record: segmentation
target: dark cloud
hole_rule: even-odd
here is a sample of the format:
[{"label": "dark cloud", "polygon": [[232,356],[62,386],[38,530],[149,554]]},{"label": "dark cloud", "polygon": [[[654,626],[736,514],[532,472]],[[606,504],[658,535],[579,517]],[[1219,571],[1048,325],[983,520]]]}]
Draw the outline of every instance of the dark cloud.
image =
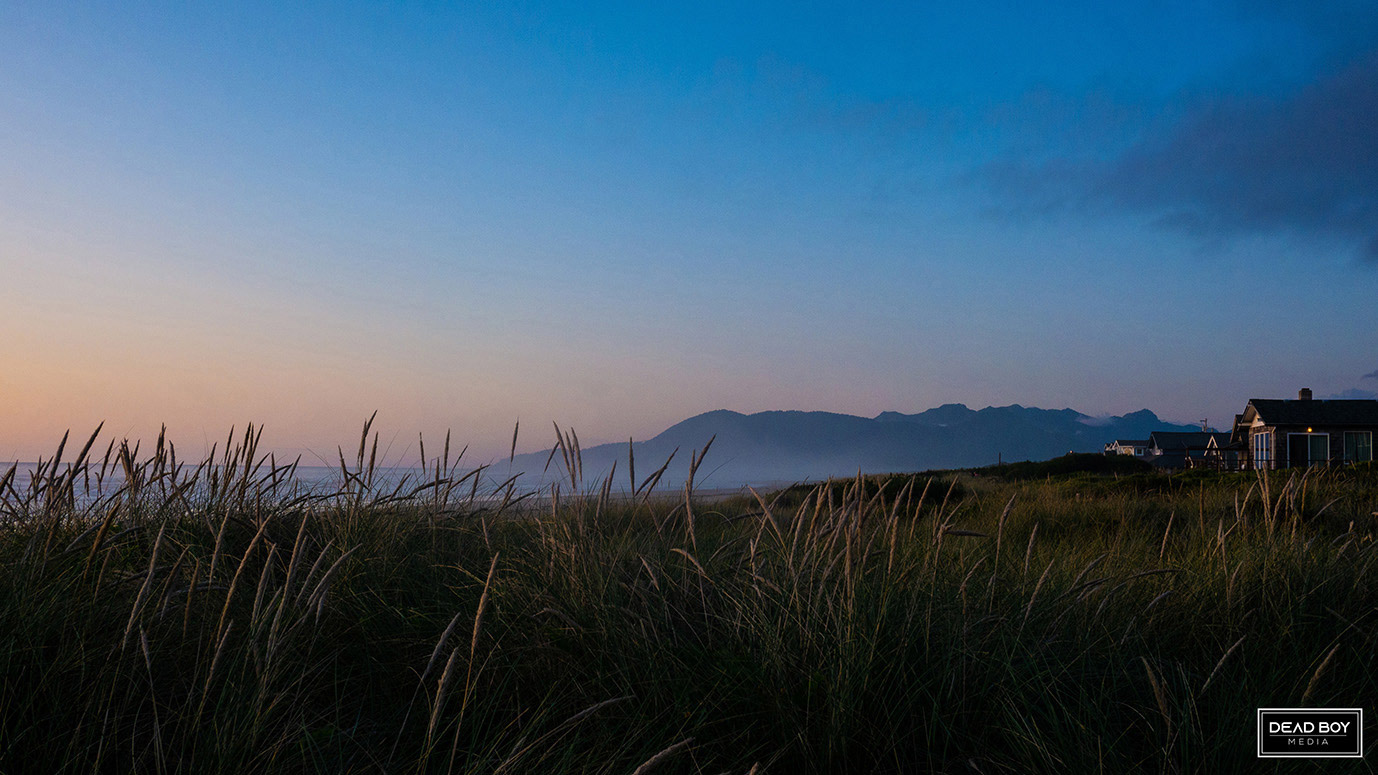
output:
[{"label": "dark cloud", "polygon": [[1370,391],[1357,388],[1352,388],[1335,394],[1324,397],[1328,400],[1333,399],[1378,399],[1378,392]]},{"label": "dark cloud", "polygon": [[1065,159],[1036,162],[1008,161],[986,169],[986,181],[1024,208],[1130,211],[1151,216],[1160,226],[1203,236],[1227,236],[1245,233],[1295,232],[1349,244],[1369,260],[1378,262],[1378,51],[1372,51],[1305,88],[1283,97],[1230,97],[1202,103],[1187,111],[1182,119],[1107,161]]},{"label": "dark cloud", "polygon": [[1239,0],[1236,4],[1243,20],[1274,19],[1303,29],[1334,56],[1349,56],[1370,49],[1378,29],[1378,7],[1370,0],[1329,0],[1323,4],[1311,0]]},{"label": "dark cloud", "polygon": [[1366,374],[1361,377],[1361,380],[1367,380],[1371,379],[1378,380],[1378,370],[1374,371]]}]

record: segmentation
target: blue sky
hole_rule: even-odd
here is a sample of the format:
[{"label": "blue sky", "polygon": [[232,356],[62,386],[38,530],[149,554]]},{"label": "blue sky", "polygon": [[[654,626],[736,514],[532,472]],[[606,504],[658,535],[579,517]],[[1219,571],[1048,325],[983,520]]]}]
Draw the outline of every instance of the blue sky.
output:
[{"label": "blue sky", "polygon": [[1249,397],[1373,394],[1378,363],[1378,10],[1370,3],[1303,4],[1259,3],[904,4],[857,9],[839,4],[511,4],[474,10],[445,4],[15,5],[0,8],[0,116],[0,458],[29,458],[104,419],[115,434],[151,436],[161,423],[193,450],[248,420],[265,424],[274,447],[332,453],[375,408],[403,458],[414,435],[452,429],[485,456],[505,453],[514,419],[523,419],[523,449],[545,445],[549,421],[575,426],[586,441],[640,438],[707,409],[818,409],[870,415],[952,403],[1033,405],[1114,415],[1148,406],[1168,418],[1225,424]]}]

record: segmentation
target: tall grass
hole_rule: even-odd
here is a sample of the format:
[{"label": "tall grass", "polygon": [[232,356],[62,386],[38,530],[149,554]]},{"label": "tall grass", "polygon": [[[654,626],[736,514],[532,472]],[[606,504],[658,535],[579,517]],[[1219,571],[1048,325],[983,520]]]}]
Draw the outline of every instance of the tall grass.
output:
[{"label": "tall grass", "polygon": [[[204,460],[186,464],[162,437],[145,453],[123,441],[96,455],[98,431],[68,463],[62,446],[26,481],[12,469],[0,485],[0,772],[527,772],[1254,772],[1254,709],[1261,706],[1356,706],[1378,695],[1373,670],[1378,633],[1374,536],[1378,473],[1370,469],[1192,477],[1064,475],[1033,480],[950,474],[856,479],[710,501],[693,494],[655,495],[661,469],[635,487],[582,481],[577,436],[558,430],[552,461],[566,479],[537,495],[517,493],[514,482],[460,469],[447,441],[421,480],[386,481],[366,426],[352,459],[341,450],[339,488],[314,493],[294,479],[294,466],[261,454],[253,427]],[[1372,768],[1359,760],[1325,763],[1325,770]]]}]

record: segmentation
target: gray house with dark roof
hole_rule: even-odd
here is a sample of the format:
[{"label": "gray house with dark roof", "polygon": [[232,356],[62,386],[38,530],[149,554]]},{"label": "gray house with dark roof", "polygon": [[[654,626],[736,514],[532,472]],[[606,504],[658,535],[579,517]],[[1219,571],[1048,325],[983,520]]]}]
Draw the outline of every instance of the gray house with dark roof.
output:
[{"label": "gray house with dark roof", "polygon": [[1213,444],[1228,443],[1231,434],[1203,430],[1194,432],[1178,432],[1156,431],[1151,434],[1149,440],[1149,462],[1163,468],[1182,468],[1200,466],[1207,458],[1208,451]]},{"label": "gray house with dark roof", "polygon": [[1378,400],[1312,400],[1310,389],[1301,389],[1296,400],[1274,399],[1250,399],[1243,413],[1237,416],[1231,435],[1231,447],[1239,451],[1241,460],[1248,468],[1271,469],[1327,464],[1369,462],[1373,460],[1373,437],[1378,428]]},{"label": "gray house with dark roof", "polygon": [[1104,454],[1109,455],[1130,455],[1141,458],[1147,455],[1150,442],[1148,439],[1117,439],[1104,445]]},{"label": "gray house with dark roof", "polygon": [[1216,433],[1209,442],[1205,456],[1204,466],[1216,470],[1239,470],[1245,466],[1242,457],[1242,445],[1233,444],[1233,433]]}]

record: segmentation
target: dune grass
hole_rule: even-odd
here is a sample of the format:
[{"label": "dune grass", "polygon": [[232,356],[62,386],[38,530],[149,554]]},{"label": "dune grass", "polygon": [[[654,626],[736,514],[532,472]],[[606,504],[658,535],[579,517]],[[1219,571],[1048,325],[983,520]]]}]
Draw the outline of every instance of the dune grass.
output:
[{"label": "dune grass", "polygon": [[96,436],[68,463],[60,451],[28,481],[11,471],[0,480],[0,772],[779,773],[928,772],[1141,772],[1372,771],[1368,760],[1263,762],[1254,758],[1254,709],[1261,706],[1359,706],[1378,696],[1377,472],[1372,469],[1184,476],[1059,473],[1042,477],[954,474],[872,477],[711,501],[613,481],[581,482],[576,438],[562,433],[551,463],[569,473],[563,487],[522,497],[511,482],[460,470],[447,445],[421,481],[384,482],[366,429],[337,490],[311,493],[293,478],[293,467],[259,454],[253,428],[201,462],[185,464],[162,438],[145,455],[124,442],[93,455]]}]

